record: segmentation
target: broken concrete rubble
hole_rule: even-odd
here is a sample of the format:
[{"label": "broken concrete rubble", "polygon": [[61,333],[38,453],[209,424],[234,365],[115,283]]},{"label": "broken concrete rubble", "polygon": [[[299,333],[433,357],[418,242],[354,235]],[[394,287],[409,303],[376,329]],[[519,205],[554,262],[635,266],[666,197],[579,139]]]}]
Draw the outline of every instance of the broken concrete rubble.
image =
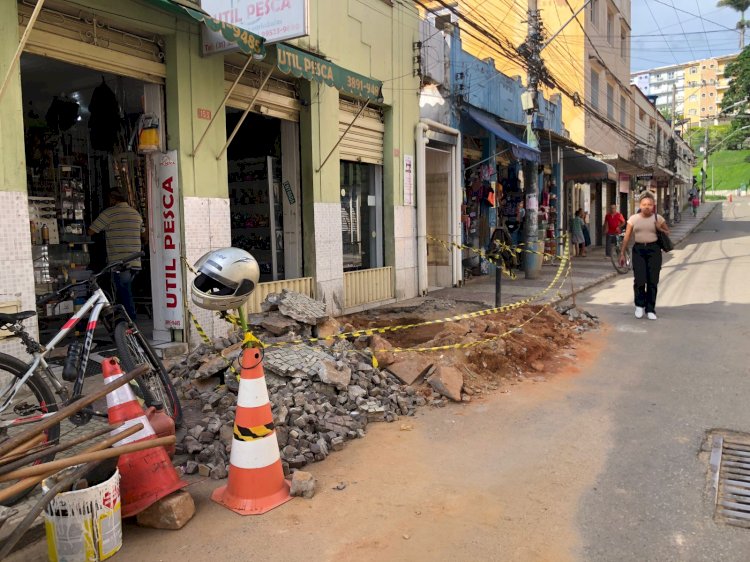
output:
[{"label": "broken concrete rubble", "polygon": [[[343,450],[346,441],[363,437],[369,423],[397,421],[400,416],[412,416],[421,405],[445,406],[449,400],[460,402],[482,393],[474,377],[474,370],[498,372],[512,368],[521,373],[515,362],[519,356],[528,367],[542,359],[518,333],[510,340],[495,339],[482,346],[439,355],[413,352],[396,353],[384,335],[303,343],[297,341],[316,334],[325,337],[357,328],[317,314],[324,309],[321,302],[315,311],[308,297],[299,298],[288,292],[269,296],[261,314],[252,315],[249,322],[257,336],[266,343],[295,342],[291,345],[266,348],[264,354],[265,374],[284,471],[287,476],[310,463],[324,460],[331,452]],[[213,346],[201,345],[181,361],[173,361],[170,373],[186,410],[193,413],[187,429],[178,433],[178,453],[184,455],[184,472],[218,479],[226,477],[232,444],[238,385],[236,377],[227,369],[229,360],[240,371],[241,335],[233,333],[226,338],[217,338]],[[481,318],[460,325],[448,324],[431,333],[432,341],[412,341],[411,346],[446,344],[492,337],[507,330],[500,320]],[[578,311],[574,326],[595,326],[595,319]],[[550,336],[534,337],[541,342],[554,338],[558,327],[550,325]],[[572,321],[566,309],[559,318]],[[288,308],[297,304],[302,308],[293,313]],[[378,367],[372,366],[374,354]],[[493,382],[487,389],[498,388]]]},{"label": "broken concrete rubble", "polygon": [[451,366],[442,365],[436,368],[436,372],[426,380],[434,390],[440,394],[454,401],[458,402],[462,400],[461,393],[463,386],[463,376],[457,368]]}]

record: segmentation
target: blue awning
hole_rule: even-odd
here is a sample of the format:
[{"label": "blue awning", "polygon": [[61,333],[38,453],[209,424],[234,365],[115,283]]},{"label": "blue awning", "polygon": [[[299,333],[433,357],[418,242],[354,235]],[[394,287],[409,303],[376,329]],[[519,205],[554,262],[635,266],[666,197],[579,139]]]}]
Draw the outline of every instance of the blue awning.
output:
[{"label": "blue awning", "polygon": [[473,108],[467,108],[469,116],[479,125],[510,145],[512,153],[517,159],[535,162],[540,162],[540,151],[528,145],[507,130],[491,116]]}]

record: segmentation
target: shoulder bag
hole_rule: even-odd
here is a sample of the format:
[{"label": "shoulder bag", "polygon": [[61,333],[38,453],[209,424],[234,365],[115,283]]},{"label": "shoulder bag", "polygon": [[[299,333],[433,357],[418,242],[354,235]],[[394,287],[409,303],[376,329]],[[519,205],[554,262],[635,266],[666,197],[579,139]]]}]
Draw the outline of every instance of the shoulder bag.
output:
[{"label": "shoulder bag", "polygon": [[657,236],[657,242],[662,251],[669,253],[674,248],[673,243],[668,235],[657,227],[658,223],[658,216],[659,215],[655,214],[655,228]]}]

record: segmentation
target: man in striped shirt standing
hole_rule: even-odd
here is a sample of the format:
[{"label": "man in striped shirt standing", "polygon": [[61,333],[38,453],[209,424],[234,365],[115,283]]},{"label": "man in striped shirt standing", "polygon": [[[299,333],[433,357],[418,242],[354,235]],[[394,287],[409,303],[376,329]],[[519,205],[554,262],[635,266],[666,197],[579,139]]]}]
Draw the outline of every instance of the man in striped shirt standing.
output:
[{"label": "man in striped shirt standing", "polygon": [[[123,194],[113,190],[110,194],[110,207],[101,212],[88,229],[89,236],[101,232],[105,232],[107,257],[109,263],[122,259],[142,250],[141,237],[144,230],[143,220],[139,212],[129,205],[126,198]],[[117,295],[117,301],[122,304],[130,317],[135,321],[136,315],[135,305],[132,293],[132,284],[136,274],[141,268],[141,260],[135,260],[129,263],[129,268],[113,274],[113,279]]]}]

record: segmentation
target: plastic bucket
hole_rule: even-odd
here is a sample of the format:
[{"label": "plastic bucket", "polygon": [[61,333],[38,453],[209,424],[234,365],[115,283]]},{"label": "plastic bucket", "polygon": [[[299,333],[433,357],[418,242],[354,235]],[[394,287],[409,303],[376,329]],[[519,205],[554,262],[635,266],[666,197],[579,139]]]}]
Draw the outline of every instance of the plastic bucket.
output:
[{"label": "plastic bucket", "polygon": [[108,559],[120,550],[122,543],[121,508],[119,484],[120,480],[119,471],[115,470],[114,474],[107,480],[99,484],[82,490],[60,493],[50,502],[45,511],[45,525],[48,548],[48,554],[50,562],[94,562]]}]

